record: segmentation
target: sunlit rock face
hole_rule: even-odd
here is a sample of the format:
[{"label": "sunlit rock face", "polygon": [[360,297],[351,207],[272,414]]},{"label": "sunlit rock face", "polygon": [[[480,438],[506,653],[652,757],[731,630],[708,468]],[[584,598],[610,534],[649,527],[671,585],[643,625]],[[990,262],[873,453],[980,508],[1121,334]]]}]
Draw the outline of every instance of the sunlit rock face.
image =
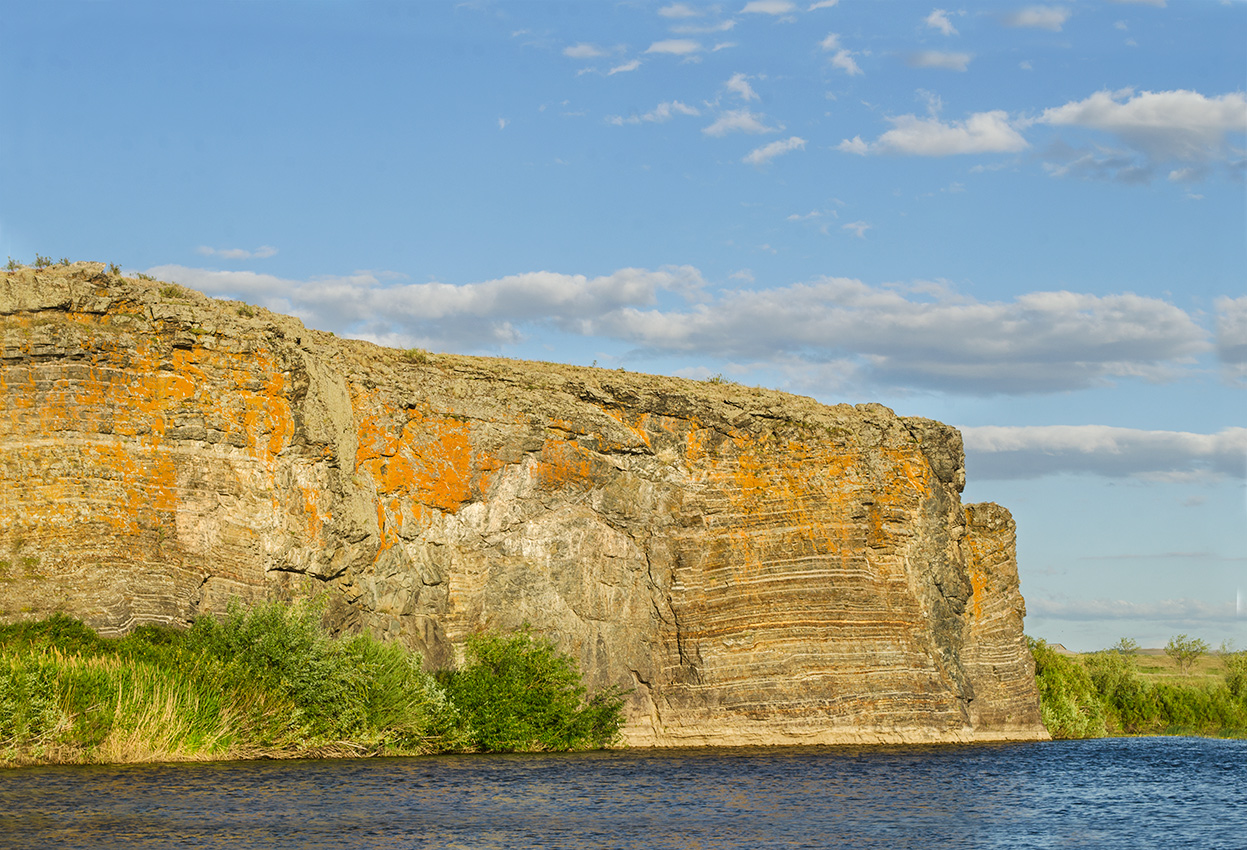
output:
[{"label": "sunlit rock face", "polygon": [[578,659],[592,689],[614,684],[631,689],[625,738],[634,745],[952,741],[1042,738],[1032,664],[1023,636],[1012,518],[999,505],[961,505],[964,470],[960,434],[936,421],[899,417],[882,405],[832,406],[770,390],[581,367],[396,351],[307,329],[295,319],[156,282],[120,278],[95,263],[0,275],[0,615],[9,620],[66,611],[107,634],[145,623],[184,624],[202,612],[222,612],[229,602],[323,596],[331,629],[369,631],[417,649],[431,668],[455,662],[468,633],[529,625]]}]

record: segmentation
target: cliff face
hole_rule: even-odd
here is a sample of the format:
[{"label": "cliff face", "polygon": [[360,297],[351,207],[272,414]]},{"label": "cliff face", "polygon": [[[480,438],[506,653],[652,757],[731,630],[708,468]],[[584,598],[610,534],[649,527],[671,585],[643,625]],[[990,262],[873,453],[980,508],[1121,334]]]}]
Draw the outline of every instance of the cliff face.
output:
[{"label": "cliff face", "polygon": [[1039,720],[1032,661],[1023,639],[1012,520],[998,505],[960,505],[964,461],[959,433],[935,421],[898,417],[881,405],[829,406],[778,392],[596,369],[389,350],[307,329],[294,319],[155,282],[121,279],[93,263],[0,276],[0,616],[10,619],[67,611],[107,634],[141,623],[181,623],[229,602],[327,593],[331,625],[404,641],[436,666],[451,662],[471,631],[530,624],[579,660],[590,684],[632,687],[625,734],[632,744],[897,742],[1046,738]]}]

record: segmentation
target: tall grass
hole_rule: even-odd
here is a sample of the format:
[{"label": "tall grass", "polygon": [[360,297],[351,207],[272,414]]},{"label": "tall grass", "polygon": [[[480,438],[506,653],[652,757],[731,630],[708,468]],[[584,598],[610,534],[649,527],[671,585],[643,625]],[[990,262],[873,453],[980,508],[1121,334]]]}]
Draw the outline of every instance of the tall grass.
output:
[{"label": "tall grass", "polygon": [[[485,727],[479,704],[461,709],[435,677],[421,670],[421,658],[396,644],[385,644],[364,635],[331,639],[321,628],[317,606],[268,604],[247,610],[233,605],[224,618],[202,617],[186,630],[143,627],[120,639],[103,639],[79,622],[63,616],[0,627],[0,763],[70,762],[74,763],[298,756],[398,755],[481,749],[564,749],[603,745],[613,740],[620,726],[622,701],[613,693],[586,701],[576,668],[549,645],[526,635],[511,656],[533,674],[554,668],[562,672],[562,692],[546,694],[557,704],[544,706],[532,697],[534,682],[511,678],[506,686],[531,696],[508,702],[501,693],[492,714],[512,726],[536,718],[537,733],[513,743],[478,732]],[[441,674],[448,683],[481,682],[479,659],[461,671]],[[485,635],[474,641],[507,643],[508,637]],[[526,715],[506,718],[506,710]]]},{"label": "tall grass", "polygon": [[1140,675],[1133,654],[1110,650],[1074,657],[1062,656],[1041,640],[1029,640],[1035,662],[1042,720],[1053,738],[1084,738],[1110,735],[1187,734],[1247,738],[1247,653],[1225,654],[1226,681],[1200,682],[1149,681]]}]

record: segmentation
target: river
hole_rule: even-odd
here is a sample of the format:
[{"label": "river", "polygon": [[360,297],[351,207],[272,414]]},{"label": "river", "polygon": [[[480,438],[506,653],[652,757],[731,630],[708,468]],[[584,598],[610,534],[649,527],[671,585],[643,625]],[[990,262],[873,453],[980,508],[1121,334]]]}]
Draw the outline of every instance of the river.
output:
[{"label": "river", "polygon": [[0,769],[0,848],[52,850],[83,848],[301,848],[630,848],[688,850],[707,848],[1131,848],[1239,850],[1247,846],[1247,742],[1185,738],[1124,738],[1065,742],[936,747],[631,750],[581,754],[461,756],[363,760],[323,760]]}]

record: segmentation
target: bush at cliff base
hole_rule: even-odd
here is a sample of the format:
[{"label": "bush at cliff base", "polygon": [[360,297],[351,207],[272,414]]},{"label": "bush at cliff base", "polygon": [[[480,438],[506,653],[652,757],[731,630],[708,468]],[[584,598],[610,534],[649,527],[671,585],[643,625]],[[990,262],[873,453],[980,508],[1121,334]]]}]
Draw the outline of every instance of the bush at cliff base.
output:
[{"label": "bush at cliff base", "polygon": [[[201,617],[187,630],[142,627],[121,639],[104,639],[77,621],[63,616],[0,627],[0,761],[11,763],[58,762],[120,762],[303,755],[326,756],[413,754],[483,748],[478,737],[470,737],[469,714],[458,709],[432,675],[421,671],[420,656],[362,635],[332,639],[320,627],[317,606],[270,604],[246,610],[233,605],[224,619]],[[559,705],[573,721],[559,725],[564,737],[534,736],[530,744],[507,749],[567,749],[610,739],[619,728],[621,704],[592,700],[581,706]],[[537,653],[546,666],[567,670],[560,657]],[[574,666],[569,684],[573,691],[580,685]],[[562,716],[547,710],[536,717]]]},{"label": "bush at cliff base", "polygon": [[508,635],[482,633],[467,638],[468,665],[460,671],[447,671],[437,674],[452,702],[464,713],[470,744],[476,749],[493,752],[590,749],[607,746],[617,739],[622,720],[623,695],[612,688],[585,699],[586,690],[573,660],[559,653],[550,642],[525,630]]},{"label": "bush at cliff base", "polygon": [[1053,738],[1062,739],[1096,737],[1108,735],[1193,734],[1247,738],[1247,653],[1226,653],[1223,659],[1227,672],[1225,684],[1176,684],[1169,682],[1148,683],[1138,673],[1133,655],[1111,649],[1074,658],[1061,655],[1043,641],[1028,638],[1036,664],[1036,681],[1040,697],[1041,718]]}]

